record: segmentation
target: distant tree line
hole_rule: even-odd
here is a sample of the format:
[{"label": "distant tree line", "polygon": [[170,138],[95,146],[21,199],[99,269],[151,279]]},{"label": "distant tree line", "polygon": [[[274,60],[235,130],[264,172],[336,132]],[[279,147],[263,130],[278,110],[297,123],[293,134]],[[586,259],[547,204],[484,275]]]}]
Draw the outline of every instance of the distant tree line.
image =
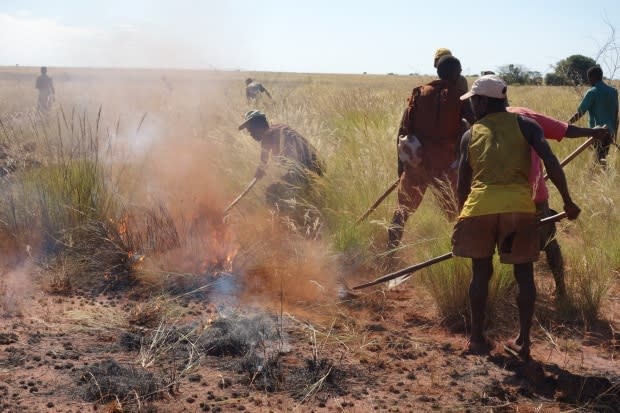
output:
[{"label": "distant tree line", "polygon": [[[554,70],[544,76],[544,83],[547,85],[580,85],[587,84],[587,71],[589,67],[596,65],[596,60],[582,55],[573,55],[559,61],[553,66]],[[524,66],[519,64],[511,64],[500,67],[498,75],[508,84],[533,85],[543,85],[543,77],[541,73],[537,71],[531,71]]]},{"label": "distant tree line", "polygon": [[531,71],[522,65],[518,64],[510,64],[505,66],[500,67],[498,75],[508,84],[533,85],[541,85],[543,81],[543,78],[541,73],[537,71]]},{"label": "distant tree line", "polygon": [[573,55],[559,61],[554,67],[554,72],[548,73],[545,77],[545,84],[550,85],[580,85],[587,84],[587,70],[591,67],[596,65],[596,61],[594,59],[581,55]]}]

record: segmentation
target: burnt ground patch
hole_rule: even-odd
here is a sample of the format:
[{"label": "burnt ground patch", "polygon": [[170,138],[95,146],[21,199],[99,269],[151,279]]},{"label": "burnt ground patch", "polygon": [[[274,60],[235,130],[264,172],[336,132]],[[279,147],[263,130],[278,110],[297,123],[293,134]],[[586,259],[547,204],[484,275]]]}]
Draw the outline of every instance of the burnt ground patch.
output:
[{"label": "burnt ground patch", "polygon": [[[361,380],[368,381],[372,379],[369,374],[356,371],[353,367],[345,365],[342,360],[333,360],[329,357],[299,357],[285,349],[287,338],[283,336],[275,316],[259,315],[248,317],[237,315],[217,319],[205,327],[195,325],[169,326],[165,333],[152,331],[147,333],[143,330],[136,330],[123,333],[119,339],[120,346],[129,351],[139,351],[156,346],[167,349],[165,354],[160,354],[159,363],[172,367],[171,360],[176,360],[176,368],[185,368],[190,365],[190,360],[215,366],[222,371],[236,372],[235,382],[247,387],[265,392],[286,392],[301,403],[316,397],[326,399],[330,396],[341,396],[347,394],[350,383]],[[223,379],[220,388],[231,386],[230,379]],[[189,374],[197,364],[193,364],[185,373]]]},{"label": "burnt ground patch", "polygon": [[268,349],[272,349],[277,343],[280,333],[275,326],[275,321],[266,316],[259,315],[250,318],[240,317],[221,318],[213,322],[204,332],[200,337],[198,342],[207,355],[218,356],[243,356],[257,348],[263,348],[265,352],[269,353]]},{"label": "burnt ground patch", "polygon": [[190,324],[179,326],[162,323],[157,328],[148,330],[138,329],[123,332],[119,337],[119,345],[126,351],[137,351],[147,348],[153,349],[158,348],[166,350],[159,352],[167,358],[173,358],[177,360],[182,360],[197,352],[203,356],[226,357],[245,357],[254,352],[259,352],[270,355],[279,351],[278,345],[280,333],[275,326],[275,321],[268,316],[260,315],[252,317],[234,316],[217,319],[205,327],[195,324]]},{"label": "burnt ground patch", "polygon": [[332,360],[325,358],[309,358],[304,360],[304,365],[290,370],[287,381],[290,387],[292,396],[299,400],[304,401],[321,393],[325,395],[335,395],[342,396],[348,393],[347,389],[351,378],[356,377],[357,373],[351,370],[347,371],[339,366]]},{"label": "burnt ground patch", "polygon": [[0,345],[6,345],[14,343],[18,341],[18,336],[14,333],[0,333]]},{"label": "burnt ground patch", "polygon": [[13,368],[20,367],[24,366],[28,357],[26,350],[14,346],[10,346],[5,349],[7,356],[0,359],[0,368]]},{"label": "burnt ground patch", "polygon": [[153,400],[160,397],[166,386],[164,380],[146,369],[122,365],[113,359],[106,360],[80,370],[75,378],[77,386],[76,392],[84,401],[103,403],[117,399],[124,405],[128,405],[146,400]]},{"label": "burnt ground patch", "polygon": [[304,403],[316,398],[320,403],[333,396],[344,396],[350,393],[351,384],[361,381],[368,384],[375,381],[367,372],[363,373],[357,369],[327,358],[316,359],[312,358],[299,359],[277,355],[267,357],[255,351],[251,351],[233,363],[237,373],[241,375],[240,383],[249,387],[266,392],[285,392],[299,402]]}]

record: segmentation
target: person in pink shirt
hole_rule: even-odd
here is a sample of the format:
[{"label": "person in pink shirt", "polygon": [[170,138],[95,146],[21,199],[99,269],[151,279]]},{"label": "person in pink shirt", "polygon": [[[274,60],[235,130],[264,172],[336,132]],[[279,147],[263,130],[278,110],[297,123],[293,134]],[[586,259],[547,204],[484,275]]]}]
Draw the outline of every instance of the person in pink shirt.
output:
[{"label": "person in pink shirt", "polygon": [[[543,130],[545,138],[560,141],[565,137],[574,138],[592,136],[601,142],[609,138],[609,128],[584,128],[578,127],[523,107],[507,107],[507,111],[525,116],[536,121]],[[555,281],[555,290],[557,298],[564,298],[566,294],[563,259],[560,247],[555,236],[556,229],[554,224],[549,224],[539,228],[539,233],[541,249],[545,251],[547,259]],[[537,214],[542,218],[552,215],[556,212],[549,208],[548,200],[549,194],[544,178],[542,163],[535,152],[531,151],[532,159],[529,180],[532,185],[533,193],[533,199],[536,205]]]}]

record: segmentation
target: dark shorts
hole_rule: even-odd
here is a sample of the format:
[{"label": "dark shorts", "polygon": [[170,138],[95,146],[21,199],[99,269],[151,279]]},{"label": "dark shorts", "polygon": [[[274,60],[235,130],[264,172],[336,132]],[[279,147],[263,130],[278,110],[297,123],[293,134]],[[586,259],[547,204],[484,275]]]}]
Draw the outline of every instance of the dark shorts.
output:
[{"label": "dark shorts", "polygon": [[501,214],[493,214],[464,218],[459,218],[454,228],[452,239],[453,254],[456,256],[472,258],[483,258],[493,256],[497,247],[500,257],[500,262],[508,264],[519,264],[537,261],[539,256],[540,248],[536,214],[532,213],[503,213]]},{"label": "dark shorts", "polygon": [[[295,205],[297,201],[303,203],[302,199],[308,201],[310,197],[311,182],[307,174],[302,171],[294,169],[290,169],[275,182],[266,188],[266,196],[267,202],[281,210],[285,209],[287,204]],[[291,202],[298,198],[296,202]]]}]

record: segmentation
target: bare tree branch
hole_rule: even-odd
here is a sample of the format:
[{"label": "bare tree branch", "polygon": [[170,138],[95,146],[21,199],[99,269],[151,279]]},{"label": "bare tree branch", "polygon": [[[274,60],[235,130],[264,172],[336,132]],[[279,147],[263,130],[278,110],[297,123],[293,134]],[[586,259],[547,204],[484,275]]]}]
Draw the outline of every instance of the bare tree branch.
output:
[{"label": "bare tree branch", "polygon": [[604,66],[606,75],[610,79],[614,79],[616,74],[620,68],[620,45],[617,38],[616,31],[616,27],[611,23],[607,17],[605,17],[604,22],[607,26],[609,30],[609,34],[606,40],[599,49],[596,55],[595,59],[600,65]]}]

